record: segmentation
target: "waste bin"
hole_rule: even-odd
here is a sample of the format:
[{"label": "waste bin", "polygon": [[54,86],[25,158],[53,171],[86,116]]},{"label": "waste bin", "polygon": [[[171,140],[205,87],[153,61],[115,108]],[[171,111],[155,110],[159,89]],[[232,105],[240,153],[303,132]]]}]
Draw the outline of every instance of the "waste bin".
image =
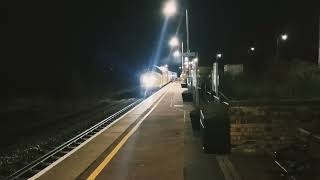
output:
[{"label": "waste bin", "polygon": [[230,153],[230,125],[228,111],[227,107],[223,104],[213,103],[202,107],[200,111],[200,122],[201,126],[200,126],[202,138],[202,143],[204,152],[207,153],[221,154]]},{"label": "waste bin", "polygon": [[190,112],[190,117],[191,121],[192,129],[197,131],[200,130],[200,109],[198,108],[196,108]]},{"label": "waste bin", "polygon": [[182,92],[182,97],[184,102],[192,102],[193,100],[193,95],[191,91],[185,90],[186,91]]}]

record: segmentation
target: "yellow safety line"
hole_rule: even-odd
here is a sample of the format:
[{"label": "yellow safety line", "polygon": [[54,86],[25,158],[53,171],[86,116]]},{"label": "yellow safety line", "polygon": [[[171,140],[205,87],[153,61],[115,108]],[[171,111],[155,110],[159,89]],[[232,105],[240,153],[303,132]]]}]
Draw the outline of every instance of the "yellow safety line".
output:
[{"label": "yellow safety line", "polygon": [[125,135],[125,136],[117,145],[112,151],[111,153],[107,155],[107,156],[103,161],[92,173],[87,179],[88,180],[94,180],[108,164],[117,153],[120,149],[132,135],[133,134],[134,134],[144,120],[157,106],[162,100],[168,92],[168,90],[160,99],[155,105],[132,129],[129,133]]}]

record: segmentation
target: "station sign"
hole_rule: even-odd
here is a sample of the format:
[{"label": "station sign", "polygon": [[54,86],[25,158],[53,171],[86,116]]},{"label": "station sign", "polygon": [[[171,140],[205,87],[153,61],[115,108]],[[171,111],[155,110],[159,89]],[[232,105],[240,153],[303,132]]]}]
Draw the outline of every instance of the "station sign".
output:
[{"label": "station sign", "polygon": [[187,53],[182,53],[182,56],[185,57],[195,57],[196,55],[196,53],[194,52],[185,52]]}]

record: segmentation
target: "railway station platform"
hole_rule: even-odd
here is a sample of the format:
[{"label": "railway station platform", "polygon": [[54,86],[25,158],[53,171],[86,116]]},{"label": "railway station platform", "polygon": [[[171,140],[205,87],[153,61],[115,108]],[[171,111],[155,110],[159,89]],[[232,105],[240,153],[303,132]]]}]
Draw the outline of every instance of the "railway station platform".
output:
[{"label": "railway station platform", "polygon": [[78,147],[66,155],[31,178],[31,179],[50,180],[88,179],[121,180],[146,180],[153,179],[180,180],[178,179],[194,180],[199,179],[204,180],[208,179],[221,180],[234,180],[239,179],[238,175],[227,156],[217,156],[203,153],[201,143],[197,135],[192,131],[190,122],[189,113],[193,105],[183,102],[181,94],[183,90],[179,82],[173,82],[164,87],[126,113],[100,132],[93,136]]}]

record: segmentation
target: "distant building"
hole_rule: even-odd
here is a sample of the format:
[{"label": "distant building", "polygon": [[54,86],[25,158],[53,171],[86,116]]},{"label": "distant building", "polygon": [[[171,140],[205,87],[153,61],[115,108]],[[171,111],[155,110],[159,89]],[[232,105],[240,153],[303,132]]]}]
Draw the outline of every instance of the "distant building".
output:
[{"label": "distant building", "polygon": [[243,64],[228,64],[224,65],[224,73],[228,73],[234,76],[238,75],[243,73],[244,69],[244,68]]}]

